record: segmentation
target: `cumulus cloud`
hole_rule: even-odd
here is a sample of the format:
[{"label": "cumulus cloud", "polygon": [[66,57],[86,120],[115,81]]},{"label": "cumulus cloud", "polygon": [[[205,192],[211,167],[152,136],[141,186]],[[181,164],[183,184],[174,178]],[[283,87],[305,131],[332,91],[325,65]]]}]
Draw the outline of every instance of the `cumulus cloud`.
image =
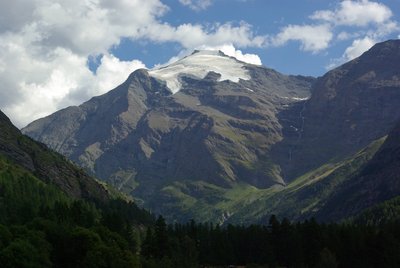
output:
[{"label": "cumulus cloud", "polygon": [[[191,49],[204,44],[217,45],[231,43],[239,47],[262,46],[265,41],[265,37],[254,35],[251,26],[245,23],[234,25],[230,23],[209,25],[208,27],[198,24],[171,25],[162,21],[162,17],[169,11],[169,7],[165,5],[159,0],[117,0],[113,1],[49,0],[15,0],[10,2],[0,1],[0,79],[2,83],[0,90],[0,108],[8,114],[17,125],[21,127],[33,120],[51,113],[68,105],[77,105],[91,97],[103,93],[119,84],[135,69],[146,67],[140,60],[126,62],[121,61],[109,53],[110,49],[118,45],[122,38],[129,38],[133,40],[149,40],[155,42],[176,42],[186,49]],[[91,72],[87,63],[89,57],[97,57],[103,55],[96,73]],[[200,7],[205,7],[208,1],[189,1]]]},{"label": "cumulus cloud", "polygon": [[[125,62],[118,59],[111,55],[104,55],[98,68],[95,74],[90,71],[86,65],[87,59],[85,56],[80,56],[70,51],[63,48],[58,48],[44,58],[34,55],[27,49],[20,47],[14,51],[7,55],[15,60],[9,61],[6,69],[0,72],[1,79],[7,81],[5,87],[0,89],[1,100],[0,104],[6,114],[11,115],[13,122],[19,126],[23,126],[32,121],[32,117],[39,118],[47,115],[61,108],[71,105],[79,104],[93,96],[104,93],[124,81],[131,72],[139,68],[145,68],[144,64],[136,60]],[[0,59],[3,59],[2,54]]]},{"label": "cumulus cloud", "polygon": [[281,46],[285,44],[289,41],[295,40],[301,42],[301,49],[305,51],[318,52],[325,49],[329,46],[329,42],[332,40],[333,34],[329,25],[325,24],[320,25],[290,25],[283,28],[279,34],[272,38],[271,44],[277,46]]},{"label": "cumulus cloud", "polygon": [[96,82],[99,93],[105,93],[125,80],[133,70],[141,69],[146,68],[145,64],[138,60],[126,61],[122,61],[110,54],[106,54],[101,58],[101,63],[96,72],[97,80]]},{"label": "cumulus cloud", "polygon": [[167,12],[168,8],[158,0],[138,1],[140,0],[125,1],[121,0],[111,1],[81,1],[75,0],[67,1],[57,0],[53,1],[41,0],[36,0],[28,1],[29,10],[25,5],[26,1],[20,0],[16,0],[6,4],[8,7],[0,9],[0,17],[8,18],[10,9],[16,14],[20,13],[26,16],[16,16],[21,18],[15,26],[15,18],[8,21],[2,20],[3,33],[8,30],[12,30],[23,36],[32,32],[38,34],[38,39],[35,45],[40,46],[44,49],[50,49],[58,47],[67,47],[73,52],[79,54],[90,54],[105,53],[109,47],[118,43],[122,36],[134,37],[137,36],[139,29],[147,25],[157,23],[157,19]]},{"label": "cumulus cloud", "polygon": [[352,42],[351,46],[350,46],[345,50],[344,55],[345,60],[351,60],[357,57],[358,57],[366,51],[370,49],[376,42],[376,41],[367,36],[368,37],[366,37],[362,39],[357,39]]},{"label": "cumulus cloud", "polygon": [[210,47],[212,46],[202,46],[198,47],[198,49],[209,50],[218,50],[229,56],[233,57],[243,62],[250,63],[248,64],[262,65],[261,59],[258,55],[249,53],[243,54],[242,50],[238,50],[231,44],[225,44],[225,45]]},{"label": "cumulus cloud", "polygon": [[[376,43],[384,40],[387,36],[400,30],[398,22],[392,19],[393,13],[387,6],[381,3],[366,0],[354,1],[346,0],[339,3],[334,10],[320,10],[313,13],[310,17],[311,19],[331,24],[334,29],[346,28],[347,30],[339,33],[336,37],[338,41],[343,41],[352,40],[352,42],[345,50],[342,56],[331,60],[330,64],[325,68],[331,69],[347,61],[354,59],[372,47]],[[353,28],[353,32],[348,31]]]},{"label": "cumulus cloud", "polygon": [[316,53],[326,49],[335,41],[358,40],[362,36],[368,36],[369,40],[379,41],[383,39],[388,35],[400,30],[398,23],[392,19],[394,13],[384,4],[367,0],[345,0],[340,2],[331,10],[320,10],[316,11],[309,17],[312,21],[312,24],[294,25],[290,25],[283,27],[279,33],[269,38],[269,45],[274,46],[282,46],[291,41],[297,41],[301,44],[300,48],[305,51]]},{"label": "cumulus cloud", "polygon": [[360,33],[356,32],[357,33],[352,33],[345,31],[343,31],[339,33],[336,37],[338,41],[344,41],[356,38],[360,36]]},{"label": "cumulus cloud", "polygon": [[359,39],[355,39],[349,47],[347,47],[345,51],[341,57],[336,59],[331,60],[331,63],[327,66],[326,67],[327,69],[331,69],[345,62],[355,59],[368,50],[377,42],[373,39],[367,36],[366,37]]},{"label": "cumulus cloud", "polygon": [[359,26],[366,26],[372,23],[379,24],[383,24],[387,22],[393,16],[392,11],[388,7],[383,4],[367,0],[355,1],[346,0],[341,2],[340,2],[338,7],[334,10],[320,10],[313,13],[310,17],[315,20],[320,20],[332,23],[336,25]]},{"label": "cumulus cloud", "polygon": [[212,5],[212,0],[179,0],[180,3],[196,11],[204,10],[208,8],[208,7]]},{"label": "cumulus cloud", "polygon": [[206,27],[199,24],[183,24],[176,27],[166,24],[156,24],[150,25],[142,30],[141,35],[142,38],[146,38],[153,41],[162,42],[177,42],[187,49],[192,49],[205,44],[212,46],[216,46],[227,43],[231,43],[239,47],[262,47],[265,43],[267,37],[261,36],[254,36],[251,25],[244,22],[242,22],[238,25],[234,25],[230,23],[212,25],[211,27]]},{"label": "cumulus cloud", "polygon": [[261,65],[262,65],[262,63],[260,58],[258,55],[254,54],[247,53],[245,54],[240,50],[236,50],[234,46],[232,45],[225,45],[219,48],[219,50],[220,50],[225,54],[229,56],[234,57],[239,60],[250,64]]},{"label": "cumulus cloud", "polygon": [[[337,41],[343,41],[353,39],[352,43],[345,51],[341,58],[332,60],[332,62],[327,68],[331,68],[339,64],[359,56],[371,47],[377,42],[382,41],[386,36],[399,30],[399,26],[397,22],[392,20],[393,12],[384,4],[367,0],[352,1],[350,0],[343,0],[332,10],[320,10],[313,13],[310,17],[311,19],[331,24],[333,29],[338,29],[346,27],[347,31],[343,31],[337,34]],[[354,31],[349,32],[350,28]],[[365,36],[362,38],[359,36]]]}]

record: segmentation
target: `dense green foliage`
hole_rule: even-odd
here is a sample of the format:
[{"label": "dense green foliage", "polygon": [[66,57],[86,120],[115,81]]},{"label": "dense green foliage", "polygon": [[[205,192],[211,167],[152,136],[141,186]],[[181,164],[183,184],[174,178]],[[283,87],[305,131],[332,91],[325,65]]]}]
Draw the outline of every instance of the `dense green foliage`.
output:
[{"label": "dense green foliage", "polygon": [[377,205],[364,211],[360,214],[355,217],[353,217],[352,221],[358,224],[375,225],[383,225],[392,224],[396,222],[400,222],[400,197],[395,197],[395,198],[388,200]]},{"label": "dense green foliage", "polygon": [[55,186],[43,183],[31,173],[0,157],[0,267],[140,267],[139,262],[140,234],[143,226],[152,224],[154,220],[152,216],[132,203],[121,200],[113,200],[106,203],[73,199],[69,197]]},{"label": "dense green foliage", "polygon": [[229,225],[223,228],[217,225],[207,224],[197,224],[193,221],[187,224],[177,224],[167,227],[162,218],[158,219],[154,228],[149,230],[143,244],[142,254],[145,260],[144,267],[198,267],[199,263],[208,267],[231,265],[246,265],[250,267],[400,267],[400,223],[393,223],[382,226],[373,226],[349,224],[319,224],[313,219],[293,224],[284,218],[281,222],[272,215],[268,226],[253,225],[245,227]]},{"label": "dense green foliage", "polygon": [[[147,268],[164,267],[219,267],[229,265],[243,265],[253,267],[400,267],[400,228],[398,199],[394,199],[366,212],[357,218],[356,223],[336,224],[318,224],[314,219],[298,223],[292,223],[285,219],[280,222],[275,216],[271,217],[267,226],[256,225],[246,226],[222,226],[205,223],[167,224],[161,216],[156,220],[147,212],[124,200],[114,200],[106,202],[98,202],[70,198],[55,186],[44,183],[31,173],[0,157],[0,267],[140,267]],[[366,222],[369,217],[374,220]]]}]

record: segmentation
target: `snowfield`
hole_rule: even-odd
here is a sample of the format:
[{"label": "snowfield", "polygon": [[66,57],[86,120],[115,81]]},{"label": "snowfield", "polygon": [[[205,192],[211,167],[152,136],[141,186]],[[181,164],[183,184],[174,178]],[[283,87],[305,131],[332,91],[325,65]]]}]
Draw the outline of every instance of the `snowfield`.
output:
[{"label": "snowfield", "polygon": [[177,93],[181,88],[180,76],[185,75],[193,76],[202,80],[210,71],[215,72],[220,74],[221,76],[218,81],[222,81],[229,80],[235,82],[239,82],[240,79],[247,80],[251,78],[248,72],[244,67],[245,63],[239,61],[234,58],[227,56],[219,51],[196,51],[192,54],[173,63],[165,67],[154,69],[149,71],[150,76],[165,81],[167,86],[173,94]]}]

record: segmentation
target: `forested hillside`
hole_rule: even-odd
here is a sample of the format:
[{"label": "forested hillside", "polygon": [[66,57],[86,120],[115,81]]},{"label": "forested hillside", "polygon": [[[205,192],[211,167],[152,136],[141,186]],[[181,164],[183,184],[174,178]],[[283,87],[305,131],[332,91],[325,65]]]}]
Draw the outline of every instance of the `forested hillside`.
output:
[{"label": "forested hillside", "polygon": [[81,171],[74,173],[60,173],[56,182],[51,176],[39,177],[47,171],[36,172],[34,164],[32,169],[20,164],[19,159],[30,159],[34,163],[40,160],[21,149],[21,141],[40,149],[41,155],[41,161],[57,159],[57,167],[68,166],[67,171],[74,170],[74,166],[55,153],[48,151],[45,146],[36,143],[23,136],[6,122],[2,127],[2,134],[9,130],[8,140],[14,141],[2,145],[3,150],[0,155],[0,262],[3,267],[116,267],[170,268],[243,266],[250,267],[400,267],[400,223],[398,215],[398,200],[394,199],[366,212],[348,223],[320,224],[313,219],[302,222],[293,223],[286,219],[279,220],[274,216],[260,225],[240,226],[229,225],[223,226],[207,223],[167,224],[160,215],[157,220],[151,214],[125,199],[118,199],[107,190],[107,198],[96,198],[96,195],[75,195],[64,187],[63,178],[79,182],[83,178],[87,185],[101,185]]}]

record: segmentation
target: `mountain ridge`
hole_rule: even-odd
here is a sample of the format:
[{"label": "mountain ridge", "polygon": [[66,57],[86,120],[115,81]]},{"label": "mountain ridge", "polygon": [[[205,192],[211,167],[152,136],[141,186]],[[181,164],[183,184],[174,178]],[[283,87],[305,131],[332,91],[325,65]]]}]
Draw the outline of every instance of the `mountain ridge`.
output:
[{"label": "mountain ridge", "polygon": [[[304,125],[300,140],[295,136],[294,138],[290,136],[279,145],[277,156],[280,164],[286,171],[286,177],[290,180],[313,168],[335,157],[344,157],[354,153],[374,140],[386,135],[395,125],[400,116],[400,110],[396,107],[400,100],[400,75],[399,71],[400,52],[400,40],[390,40],[376,45],[359,57],[329,72],[323,76],[314,84],[312,97],[306,103],[302,112]],[[291,160],[283,159],[282,150],[287,151],[291,150]]]},{"label": "mountain ridge", "polygon": [[106,188],[80,169],[76,167],[62,156],[49,150],[46,145],[38,143],[25,136],[14,126],[6,115],[0,111],[0,154],[8,160],[32,173],[46,183],[54,184],[71,197],[85,199],[96,200],[103,202],[110,198],[110,194]]},{"label": "mountain ridge", "polygon": [[[24,133],[47,144],[103,179],[116,185],[118,189],[134,195],[138,202],[158,213],[168,213],[171,219],[185,220],[191,218],[223,222],[235,218],[234,213],[252,213],[266,207],[272,202],[271,194],[281,201],[281,189],[289,188],[301,181],[310,187],[323,187],[347,183],[343,176],[350,178],[372,157],[379,143],[374,143],[388,133],[400,116],[400,111],[397,104],[400,99],[398,62],[400,41],[389,41],[377,45],[360,57],[333,70],[316,80],[309,77],[283,75],[271,69],[253,65],[243,65],[252,79],[235,82],[228,80],[220,81],[221,75],[216,72],[209,72],[204,76],[179,74],[180,90],[173,94],[165,81],[154,78],[145,70],[137,70],[120,86],[77,107],[72,107],[32,123],[23,129]],[[314,209],[311,216],[323,209],[333,195],[332,188],[327,188],[321,200],[314,200],[315,206],[304,202]],[[336,172],[334,177],[318,175],[322,183],[305,174],[317,174],[321,172]],[[289,199],[274,210],[265,209],[265,213],[283,212],[282,208],[290,208]],[[302,216],[294,205],[294,218]],[[261,201],[255,203],[252,194],[259,197]],[[370,145],[370,151],[358,154]],[[243,210],[239,200],[248,207]],[[314,190],[308,190],[303,193],[310,195]],[[352,169],[352,163],[356,164],[357,170]]]}]

